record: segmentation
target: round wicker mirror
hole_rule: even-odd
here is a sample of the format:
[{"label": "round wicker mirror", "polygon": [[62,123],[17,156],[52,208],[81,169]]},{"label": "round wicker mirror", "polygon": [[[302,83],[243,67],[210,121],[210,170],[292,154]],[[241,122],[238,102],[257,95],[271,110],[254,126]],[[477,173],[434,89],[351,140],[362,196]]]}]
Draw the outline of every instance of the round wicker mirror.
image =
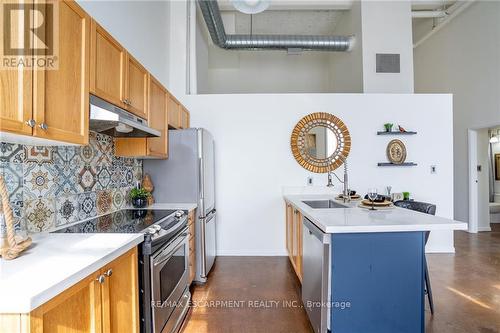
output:
[{"label": "round wicker mirror", "polygon": [[294,157],[300,165],[311,172],[320,173],[324,173],[335,170],[342,164],[349,154],[351,145],[351,138],[348,130],[343,121],[333,115],[328,113],[318,112],[306,116],[300,120],[292,131],[291,140],[291,148]]}]

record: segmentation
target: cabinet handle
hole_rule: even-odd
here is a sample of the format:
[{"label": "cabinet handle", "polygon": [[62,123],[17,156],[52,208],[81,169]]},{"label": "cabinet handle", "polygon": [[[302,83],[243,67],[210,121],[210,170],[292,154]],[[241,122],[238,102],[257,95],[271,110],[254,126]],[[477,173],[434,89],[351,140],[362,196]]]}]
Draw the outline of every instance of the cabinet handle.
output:
[{"label": "cabinet handle", "polygon": [[26,121],[26,123],[29,127],[34,128],[36,124],[36,121],[33,119],[28,119],[30,120]]},{"label": "cabinet handle", "polygon": [[113,272],[112,269],[107,270],[104,274],[105,276],[110,277],[111,276]]},{"label": "cabinet handle", "polygon": [[105,280],[105,276],[104,275],[100,275],[96,280],[97,281],[101,284],[103,284]]},{"label": "cabinet handle", "polygon": [[38,126],[43,130],[45,131],[49,128],[48,127],[46,123],[42,123]]}]

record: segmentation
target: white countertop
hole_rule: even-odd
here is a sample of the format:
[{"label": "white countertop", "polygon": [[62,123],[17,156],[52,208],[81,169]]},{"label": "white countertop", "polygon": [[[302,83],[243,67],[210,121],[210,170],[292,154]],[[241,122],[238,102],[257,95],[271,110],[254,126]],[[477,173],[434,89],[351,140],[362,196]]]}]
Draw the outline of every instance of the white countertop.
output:
[{"label": "white countertop", "polygon": [[342,201],[336,201],[334,195],[318,194],[320,195],[302,194],[297,195],[284,195],[285,200],[294,206],[306,217],[325,233],[354,233],[377,232],[394,232],[417,231],[446,230],[467,230],[467,224],[465,223],[397,207],[392,209],[372,211],[357,207],[360,201],[354,201],[349,204],[349,208],[314,209],[303,203],[302,200],[316,200],[331,199],[343,205]]},{"label": "white countertop", "polygon": [[195,203],[155,203],[152,205],[147,207],[146,209],[174,209],[185,210],[190,211],[197,208],[197,204]]},{"label": "white countertop", "polygon": [[16,259],[8,261],[0,258],[0,313],[27,313],[41,305],[120,256],[143,241],[143,234],[69,234],[65,233],[55,234],[42,233],[33,235],[33,243],[29,249]]}]

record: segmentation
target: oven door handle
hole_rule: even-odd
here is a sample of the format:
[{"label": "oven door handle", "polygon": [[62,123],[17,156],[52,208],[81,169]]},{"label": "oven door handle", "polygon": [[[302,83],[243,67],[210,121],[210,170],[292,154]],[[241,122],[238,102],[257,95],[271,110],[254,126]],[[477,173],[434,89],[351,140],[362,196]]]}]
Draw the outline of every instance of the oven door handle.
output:
[{"label": "oven door handle", "polygon": [[186,244],[184,244],[186,239],[188,235],[187,233],[184,233],[180,235],[183,239],[179,241],[179,243],[175,245],[175,248],[170,251],[166,254],[162,254],[153,260],[153,264],[155,268],[156,267],[162,264],[170,259],[172,254],[174,253],[180,248]]}]

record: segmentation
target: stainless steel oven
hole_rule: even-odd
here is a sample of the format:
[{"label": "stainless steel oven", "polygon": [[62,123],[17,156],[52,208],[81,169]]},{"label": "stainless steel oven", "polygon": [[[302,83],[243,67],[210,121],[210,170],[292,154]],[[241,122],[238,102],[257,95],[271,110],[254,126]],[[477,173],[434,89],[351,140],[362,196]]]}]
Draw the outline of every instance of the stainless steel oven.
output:
[{"label": "stainless steel oven", "polygon": [[153,333],[165,333],[176,332],[181,324],[185,314],[188,309],[190,296],[188,288],[189,270],[189,239],[187,227],[171,242],[166,244],[153,253],[150,257],[151,297],[153,329]]}]

